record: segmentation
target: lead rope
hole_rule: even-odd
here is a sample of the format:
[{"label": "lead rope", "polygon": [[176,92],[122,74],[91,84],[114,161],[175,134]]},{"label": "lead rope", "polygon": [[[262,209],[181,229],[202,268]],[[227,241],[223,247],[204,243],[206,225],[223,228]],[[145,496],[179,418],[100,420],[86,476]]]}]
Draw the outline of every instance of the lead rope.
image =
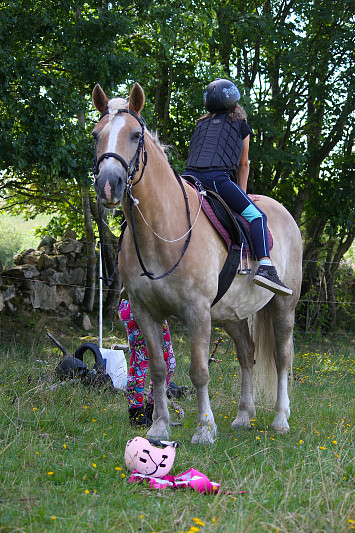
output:
[{"label": "lead rope", "polygon": [[142,212],[138,206],[139,202],[137,199],[133,198],[134,204],[143,220],[146,225],[152,232],[156,237],[164,242],[171,243],[177,242],[181,240],[188,235],[188,234],[194,227],[197,221],[202,208],[202,198],[201,194],[199,194],[199,198],[200,202],[198,211],[194,221],[192,224],[191,228],[186,231],[183,235],[175,239],[166,239],[155,232],[154,230],[149,224],[145,218]]}]

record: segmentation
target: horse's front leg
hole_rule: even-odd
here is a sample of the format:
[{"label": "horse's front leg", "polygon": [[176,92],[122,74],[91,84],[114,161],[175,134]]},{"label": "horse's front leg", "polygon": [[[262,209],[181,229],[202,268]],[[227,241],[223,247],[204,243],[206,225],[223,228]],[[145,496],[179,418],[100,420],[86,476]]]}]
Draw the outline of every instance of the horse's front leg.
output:
[{"label": "horse's front leg", "polygon": [[232,423],[232,428],[251,428],[251,420],[255,415],[255,409],[253,395],[253,377],[254,355],[254,344],[250,334],[247,319],[239,322],[229,322],[224,324],[225,330],[232,338],[236,346],[236,351],[241,370],[241,393],[237,417]]},{"label": "horse's front leg", "polygon": [[149,365],[150,377],[153,384],[154,400],[153,423],[147,434],[148,437],[159,440],[169,440],[169,414],[167,402],[166,387],[166,381],[167,371],[163,353],[163,345],[164,341],[163,332],[163,323],[153,321],[150,316],[144,314],[139,310],[134,310],[135,315],[142,331],[146,342],[149,360]]},{"label": "horse's front leg", "polygon": [[167,402],[166,387],[166,380],[167,372],[163,352],[163,324],[159,324],[159,331],[155,337],[151,336],[146,340],[149,357],[149,363],[150,377],[153,384],[154,398],[153,423],[147,434],[148,437],[159,440],[169,440],[169,414]]},{"label": "horse's front leg", "polygon": [[208,391],[209,373],[208,365],[211,323],[210,310],[197,313],[193,311],[193,316],[187,318],[189,328],[191,348],[190,378],[196,390],[198,410],[197,428],[191,442],[196,443],[211,444],[214,442],[217,430],[210,404]]}]

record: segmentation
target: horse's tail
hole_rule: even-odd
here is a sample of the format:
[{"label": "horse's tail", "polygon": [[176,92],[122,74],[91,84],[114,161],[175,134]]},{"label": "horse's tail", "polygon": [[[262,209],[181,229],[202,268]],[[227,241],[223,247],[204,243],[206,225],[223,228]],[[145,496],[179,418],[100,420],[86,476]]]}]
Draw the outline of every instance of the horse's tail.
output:
[{"label": "horse's tail", "polygon": [[274,407],[276,401],[277,389],[277,374],[274,354],[275,352],[275,342],[274,327],[272,322],[271,313],[267,305],[251,317],[251,331],[255,347],[254,357],[255,361],[254,372],[254,379],[255,401],[269,407]]}]

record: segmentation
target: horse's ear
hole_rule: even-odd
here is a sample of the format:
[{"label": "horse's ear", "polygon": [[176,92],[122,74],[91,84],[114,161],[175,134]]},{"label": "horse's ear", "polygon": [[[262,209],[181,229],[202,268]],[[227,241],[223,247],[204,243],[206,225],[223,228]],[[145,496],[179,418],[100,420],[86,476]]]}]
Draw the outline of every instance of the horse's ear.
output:
[{"label": "horse's ear", "polygon": [[92,95],[93,102],[97,110],[102,114],[107,110],[107,105],[109,100],[99,84],[96,84],[93,90]]},{"label": "horse's ear", "polygon": [[129,101],[129,109],[133,111],[137,114],[139,114],[143,107],[145,102],[145,97],[144,92],[142,88],[139,83],[136,82],[134,85],[130,94]]}]

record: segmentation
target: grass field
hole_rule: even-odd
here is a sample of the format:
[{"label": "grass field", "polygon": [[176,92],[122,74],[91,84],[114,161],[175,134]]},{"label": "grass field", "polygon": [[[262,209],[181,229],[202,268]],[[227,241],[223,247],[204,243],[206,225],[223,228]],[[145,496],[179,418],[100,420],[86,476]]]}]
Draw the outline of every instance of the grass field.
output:
[{"label": "grass field", "polygon": [[0,212],[0,259],[4,266],[11,266],[13,256],[20,251],[31,248],[36,248],[40,242],[41,238],[35,236],[34,231],[36,227],[45,227],[49,222],[51,217],[46,215],[36,217],[35,219],[26,221],[20,216],[13,216]]},{"label": "grass field", "polygon": [[[195,428],[196,404],[194,394],[178,401],[185,413],[181,428],[173,426],[170,437],[180,443],[172,473],[176,475],[194,467],[221,485],[222,493],[203,496],[189,489],[153,491],[144,485],[129,484],[129,473],[124,465],[123,454],[127,439],[145,432],[132,429],[128,422],[126,400],[123,395],[89,389],[78,383],[51,388],[57,382],[52,372],[60,356],[43,337],[40,343],[33,324],[28,326],[27,343],[2,342],[0,349],[0,477],[1,485],[0,508],[0,532],[155,532],[160,533],[229,532],[248,533],[271,532],[345,532],[355,529],[354,496],[354,347],[348,338],[342,337],[337,342],[319,337],[312,342],[297,340],[291,400],[290,434],[280,436],[270,431],[272,411],[259,407],[251,431],[233,431],[230,424],[236,415],[239,389],[239,365],[227,335],[215,355],[221,362],[210,365],[210,396],[219,432],[217,442],[212,446],[197,446],[190,443]],[[189,358],[185,332],[181,327],[172,327],[173,343],[179,365],[173,382],[189,385],[188,370]],[[73,334],[63,343],[70,349],[81,343]],[[118,341],[125,341],[124,330],[118,329]],[[215,329],[214,338],[222,334]]]}]

